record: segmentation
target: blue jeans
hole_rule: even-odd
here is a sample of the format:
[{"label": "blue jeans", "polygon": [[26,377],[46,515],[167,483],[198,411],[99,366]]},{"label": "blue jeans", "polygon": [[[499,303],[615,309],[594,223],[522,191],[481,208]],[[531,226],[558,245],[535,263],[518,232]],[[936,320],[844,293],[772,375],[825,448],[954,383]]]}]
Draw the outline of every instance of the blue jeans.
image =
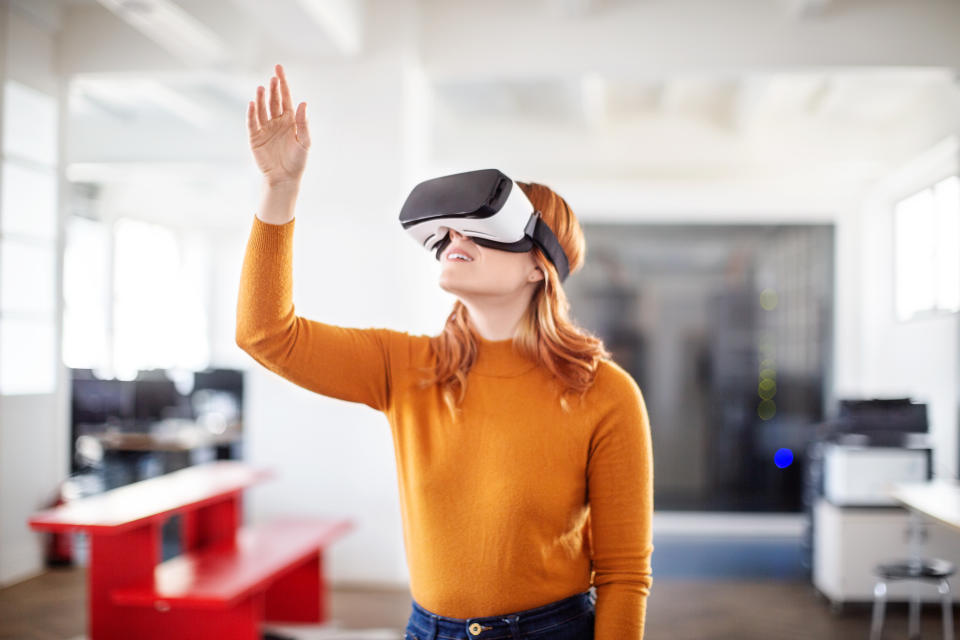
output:
[{"label": "blue jeans", "polygon": [[593,640],[594,632],[596,591],[593,589],[535,608],[508,614],[464,619],[441,616],[425,609],[414,600],[412,604],[412,612],[405,629],[404,640]]}]

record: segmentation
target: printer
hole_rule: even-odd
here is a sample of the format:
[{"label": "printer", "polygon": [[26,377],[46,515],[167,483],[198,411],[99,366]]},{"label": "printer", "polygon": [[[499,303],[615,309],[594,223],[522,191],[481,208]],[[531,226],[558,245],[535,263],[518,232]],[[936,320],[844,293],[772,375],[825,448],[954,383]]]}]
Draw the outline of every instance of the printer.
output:
[{"label": "printer", "polygon": [[933,449],[928,434],[927,405],[912,402],[909,398],[840,400],[838,417],[822,426],[830,433],[821,442],[823,494],[826,500],[838,506],[885,506],[898,504],[886,493],[892,484],[904,482],[925,482],[932,478]]}]

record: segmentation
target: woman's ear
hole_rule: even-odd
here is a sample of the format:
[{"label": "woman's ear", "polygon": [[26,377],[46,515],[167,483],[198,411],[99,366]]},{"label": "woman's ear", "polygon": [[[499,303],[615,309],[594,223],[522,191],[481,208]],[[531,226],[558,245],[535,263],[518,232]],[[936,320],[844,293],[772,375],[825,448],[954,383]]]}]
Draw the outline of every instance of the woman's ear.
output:
[{"label": "woman's ear", "polygon": [[528,279],[529,282],[535,282],[540,281],[545,279],[545,275],[540,267],[535,267],[531,273]]}]

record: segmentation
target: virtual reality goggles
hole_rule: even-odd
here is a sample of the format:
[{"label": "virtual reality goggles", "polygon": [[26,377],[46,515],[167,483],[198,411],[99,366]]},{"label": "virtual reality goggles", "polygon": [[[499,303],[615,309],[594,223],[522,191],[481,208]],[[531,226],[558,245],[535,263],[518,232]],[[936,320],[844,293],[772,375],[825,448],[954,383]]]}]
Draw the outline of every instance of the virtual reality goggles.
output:
[{"label": "virtual reality goggles", "polygon": [[565,280],[570,271],[567,257],[553,232],[519,186],[511,179],[497,169],[483,169],[444,176],[427,180],[415,186],[404,203],[399,216],[400,223],[423,247],[436,252],[437,261],[451,241],[449,230],[454,229],[481,246],[513,252],[525,252],[537,245],[557,269],[561,281]]}]

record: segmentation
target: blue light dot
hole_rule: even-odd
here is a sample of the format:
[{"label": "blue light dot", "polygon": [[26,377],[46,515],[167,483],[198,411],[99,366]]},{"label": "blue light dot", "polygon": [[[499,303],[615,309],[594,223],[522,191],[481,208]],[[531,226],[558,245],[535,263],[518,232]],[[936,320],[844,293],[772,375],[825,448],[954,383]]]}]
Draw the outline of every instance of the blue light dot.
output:
[{"label": "blue light dot", "polygon": [[793,462],[793,452],[787,448],[782,448],[776,451],[774,458],[775,463],[780,469],[788,466]]}]

